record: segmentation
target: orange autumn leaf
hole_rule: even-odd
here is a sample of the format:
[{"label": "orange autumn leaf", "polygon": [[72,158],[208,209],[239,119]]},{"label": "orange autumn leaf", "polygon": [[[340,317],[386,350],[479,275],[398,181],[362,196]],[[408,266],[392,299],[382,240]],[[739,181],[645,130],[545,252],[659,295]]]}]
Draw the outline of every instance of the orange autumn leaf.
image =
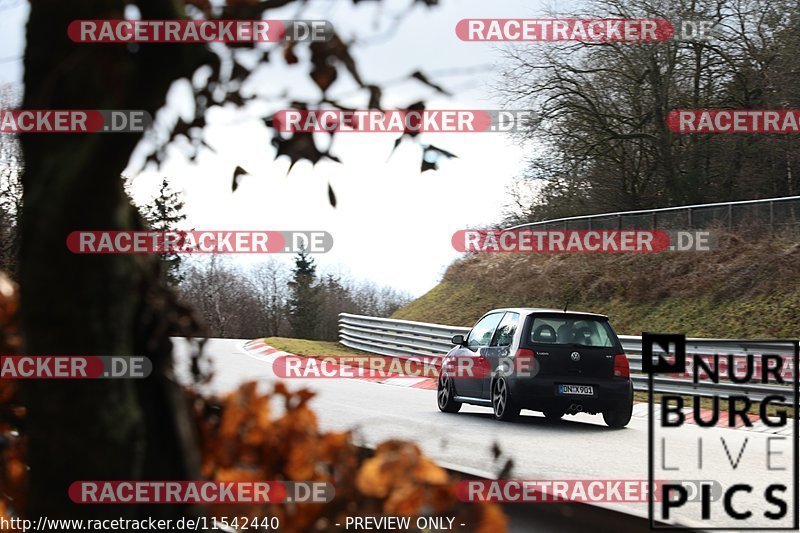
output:
[{"label": "orange autumn leaf", "polygon": [[4,273],[0,271],[0,355],[15,354],[21,346],[21,340],[18,333],[18,319],[19,297],[17,285]]},{"label": "orange autumn leaf", "polygon": [[405,516],[413,516],[419,514],[421,507],[425,504],[426,500],[425,496],[426,490],[423,486],[417,484],[405,483],[392,490],[385,502],[383,508],[385,514],[392,516],[396,515]]},{"label": "orange autumn leaf", "polygon": [[[319,430],[317,417],[308,404],[313,395],[310,391],[292,391],[279,382],[271,392],[259,393],[255,383],[248,383],[222,399],[194,396],[198,428],[202,436],[204,474],[213,479],[231,481],[275,480],[298,481],[324,481],[333,483],[337,496],[329,503],[266,504],[245,506],[214,506],[212,512],[218,516],[236,515],[256,517],[267,515],[280,517],[282,530],[291,532],[327,531],[344,516],[417,515],[455,516],[462,523],[468,523],[485,532],[504,532],[507,526],[502,510],[493,503],[479,505],[461,502],[456,497],[455,480],[412,443],[393,439],[379,444],[369,457],[354,444],[352,432],[323,432]],[[281,401],[286,411],[276,418],[270,406],[272,401]]]},{"label": "orange autumn leaf", "polygon": [[498,505],[492,504],[479,504],[481,509],[478,523],[475,529],[475,533],[494,533],[500,531],[506,531],[508,524],[507,518],[502,510]]}]

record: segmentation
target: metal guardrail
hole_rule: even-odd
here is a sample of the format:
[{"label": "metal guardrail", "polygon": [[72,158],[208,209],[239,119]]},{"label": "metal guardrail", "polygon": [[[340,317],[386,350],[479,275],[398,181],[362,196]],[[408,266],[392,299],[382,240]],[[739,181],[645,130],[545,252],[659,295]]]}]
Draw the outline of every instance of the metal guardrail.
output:
[{"label": "metal guardrail", "polygon": [[[453,335],[460,334],[466,335],[471,328],[365,316],[341,313],[339,317],[340,343],[351,348],[380,355],[404,358],[426,356],[444,356],[453,346],[451,339]],[[789,383],[784,386],[773,383],[764,384],[750,383],[741,384],[721,381],[716,384],[702,384],[697,386],[688,378],[676,376],[659,376],[654,378],[654,392],[727,397],[730,393],[745,394],[757,402],[768,395],[782,393],[791,399],[792,389]],[[730,355],[734,363],[748,354],[779,353],[774,342],[689,338],[686,347],[687,354],[714,355]],[[648,391],[648,376],[642,373],[642,353],[641,336],[619,336],[629,361],[634,389],[640,391]],[[787,343],[787,349],[781,355],[793,355]],[[798,368],[792,368],[792,372],[797,372]]]},{"label": "metal guardrail", "polygon": [[800,196],[790,196],[755,200],[739,201],[609,213],[570,217],[527,223],[507,228],[508,230],[533,227],[544,230],[597,230],[650,229],[673,230],[706,229],[714,226],[747,232],[762,232],[766,229],[772,232],[781,229],[797,228],[800,224]]},{"label": "metal guardrail", "polygon": [[382,355],[403,357],[441,355],[445,354],[453,347],[451,340],[454,335],[468,333],[470,328],[459,327],[400,320],[387,319],[344,313],[339,313],[340,343],[352,348]]}]

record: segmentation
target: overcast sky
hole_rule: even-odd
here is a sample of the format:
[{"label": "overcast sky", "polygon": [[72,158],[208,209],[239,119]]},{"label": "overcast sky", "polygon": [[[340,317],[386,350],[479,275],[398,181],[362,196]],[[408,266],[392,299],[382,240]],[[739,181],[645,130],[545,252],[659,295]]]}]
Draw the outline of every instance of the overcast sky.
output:
[{"label": "overcast sky", "polygon": [[[420,173],[421,147],[407,142],[391,155],[396,133],[349,133],[337,135],[330,149],[343,163],[322,162],[313,167],[307,162],[298,163],[287,176],[288,159],[275,160],[270,141],[272,132],[264,127],[259,118],[286,106],[274,97],[270,103],[242,111],[222,110],[210,114],[205,139],[217,152],[204,151],[194,164],[177,147],[158,171],[152,165],[140,172],[143,146],[136,152],[126,173],[134,176],[133,193],[139,202],[151,196],[162,175],[185,194],[188,225],[196,229],[299,230],[328,230],[334,237],[333,251],[315,257],[321,268],[400,289],[417,296],[432,288],[457,255],[449,241],[455,230],[498,221],[506,198],[506,187],[522,170],[526,154],[536,147],[522,146],[501,133],[422,134],[420,139],[457,154],[459,159],[441,161],[439,170]],[[383,85],[420,69],[456,95],[448,99],[416,81],[386,84],[383,106],[401,107],[424,98],[431,109],[497,109],[501,104],[490,87],[499,80],[492,67],[501,63],[497,44],[459,41],[454,27],[461,18],[509,18],[542,15],[551,4],[527,1],[444,0],[437,8],[414,7],[395,29],[395,15],[408,9],[411,0],[386,0],[382,3],[319,0],[311,2],[300,18],[331,20],[343,37],[374,38],[374,43],[353,49],[361,73],[367,82]],[[315,98],[320,94],[308,77],[308,61],[288,68],[278,53],[271,62],[257,71],[243,90],[266,96],[287,92],[291,98]],[[13,0],[0,0],[0,83],[21,82],[24,35],[27,4]],[[342,68],[338,80],[329,92],[332,98],[364,109],[367,99]],[[159,119],[170,121],[177,114],[191,112],[186,84],[177,83],[169,93],[169,107]],[[250,172],[235,193],[231,192],[232,171],[239,164]],[[270,11],[269,18],[297,18],[296,8]],[[328,204],[327,183],[336,191],[338,206],[334,209]],[[320,135],[320,143],[327,143],[327,135]],[[452,74],[467,68],[468,74]]]}]

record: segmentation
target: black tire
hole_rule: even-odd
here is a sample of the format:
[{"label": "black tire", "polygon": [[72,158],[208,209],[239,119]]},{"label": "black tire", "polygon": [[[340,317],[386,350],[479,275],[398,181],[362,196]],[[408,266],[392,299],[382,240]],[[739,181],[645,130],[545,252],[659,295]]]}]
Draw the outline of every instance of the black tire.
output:
[{"label": "black tire", "polygon": [[628,397],[617,405],[613,410],[603,412],[603,419],[608,426],[615,429],[620,429],[625,427],[629,423],[632,416],[633,395],[632,384],[629,389]]},{"label": "black tire", "polygon": [[494,418],[503,421],[515,420],[519,415],[520,409],[513,401],[510,396],[509,388],[506,380],[502,377],[498,377],[492,381],[491,388],[491,395]]},{"label": "black tire", "polygon": [[543,413],[547,420],[554,422],[561,420],[565,413],[559,410],[544,410]]},{"label": "black tire", "polygon": [[462,406],[462,403],[454,400],[453,382],[446,374],[441,374],[437,384],[437,404],[440,411],[448,413],[457,413]]}]

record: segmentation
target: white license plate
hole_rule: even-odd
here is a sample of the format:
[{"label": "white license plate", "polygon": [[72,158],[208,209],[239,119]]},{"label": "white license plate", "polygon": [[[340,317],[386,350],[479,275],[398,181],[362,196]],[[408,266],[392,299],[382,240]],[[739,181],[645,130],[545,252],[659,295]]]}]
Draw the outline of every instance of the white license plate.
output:
[{"label": "white license plate", "polygon": [[558,387],[559,394],[589,395],[594,395],[593,386],[580,385],[576,385],[560,384]]}]

